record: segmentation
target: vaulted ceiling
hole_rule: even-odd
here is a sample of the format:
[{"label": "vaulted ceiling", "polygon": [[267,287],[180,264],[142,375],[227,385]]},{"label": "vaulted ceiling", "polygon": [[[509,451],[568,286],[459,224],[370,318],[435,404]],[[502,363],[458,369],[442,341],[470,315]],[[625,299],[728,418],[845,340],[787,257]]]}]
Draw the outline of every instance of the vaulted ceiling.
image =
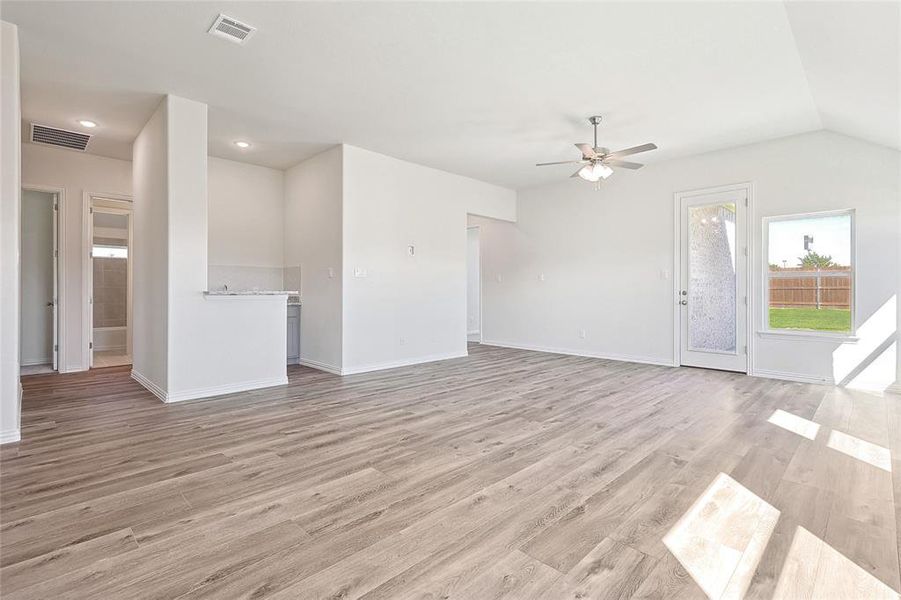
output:
[{"label": "vaulted ceiling", "polygon": [[[166,92],[209,104],[210,154],[285,169],[333,144],[342,142],[517,189],[568,177],[568,167],[534,168],[535,162],[576,158],[573,142],[590,141],[589,114],[604,115],[599,144],[615,149],[653,140],[661,149],[641,157],[652,162],[824,128],[901,149],[899,114],[899,11],[898,2],[605,2],[601,3],[151,2],[25,2],[4,0],[1,17],[19,26],[24,121],[75,129],[83,117],[99,122],[91,152],[130,159],[132,141]],[[220,11],[259,28],[244,47],[205,34]],[[254,144],[243,152],[231,143],[245,138]]]}]

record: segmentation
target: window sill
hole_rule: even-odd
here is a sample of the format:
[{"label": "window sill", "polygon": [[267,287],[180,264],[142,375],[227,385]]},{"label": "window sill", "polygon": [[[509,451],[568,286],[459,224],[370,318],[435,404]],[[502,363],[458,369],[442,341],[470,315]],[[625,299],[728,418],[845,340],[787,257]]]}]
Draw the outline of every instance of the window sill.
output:
[{"label": "window sill", "polygon": [[860,337],[850,334],[809,331],[777,330],[766,330],[757,332],[758,337],[762,338],[777,339],[794,339],[836,343],[857,343]]}]

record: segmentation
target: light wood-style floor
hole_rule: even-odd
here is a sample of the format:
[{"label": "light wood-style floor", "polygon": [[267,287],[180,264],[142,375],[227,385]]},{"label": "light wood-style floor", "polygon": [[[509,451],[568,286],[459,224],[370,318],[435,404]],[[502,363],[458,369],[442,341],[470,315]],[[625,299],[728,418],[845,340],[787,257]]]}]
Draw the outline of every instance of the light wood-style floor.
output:
[{"label": "light wood-style floor", "polygon": [[114,366],[132,365],[132,358],[130,355],[117,351],[94,351],[93,358],[93,368],[104,368]]},{"label": "light wood-style floor", "polygon": [[695,369],[675,369],[473,345],[467,358],[343,378],[302,367],[289,367],[290,386],[165,406],[129,378],[128,368],[117,367],[70,375],[39,375],[24,379],[23,441],[0,450],[0,591],[5,600],[24,598],[611,598],[690,598],[745,593],[749,597],[891,597],[899,589],[897,476],[901,446],[901,398]]}]

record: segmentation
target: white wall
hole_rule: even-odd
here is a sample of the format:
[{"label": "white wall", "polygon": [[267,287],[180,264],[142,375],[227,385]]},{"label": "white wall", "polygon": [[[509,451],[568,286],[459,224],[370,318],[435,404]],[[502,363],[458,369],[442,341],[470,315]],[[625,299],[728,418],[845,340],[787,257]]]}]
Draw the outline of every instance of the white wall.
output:
[{"label": "white wall", "polygon": [[[344,146],[343,237],[343,371],[349,373],[466,355],[466,239],[467,213],[512,220],[516,218],[515,191],[400,160],[351,146]],[[410,245],[416,249],[413,257],[407,253]]]},{"label": "white wall", "polygon": [[19,331],[20,203],[21,180],[20,157],[20,124],[19,49],[16,25],[0,21],[0,443],[14,442],[20,439]]},{"label": "white wall", "polygon": [[[207,127],[207,105],[168,95],[135,142],[135,205],[147,208],[135,217],[136,227],[145,234],[145,226],[161,232],[153,239],[135,235],[135,378],[165,401],[173,402],[286,383],[286,296],[213,298],[204,297],[208,275]],[[142,332],[151,327],[166,327],[164,348],[159,347],[160,338],[140,338],[139,321]],[[136,285],[149,271],[160,289]],[[162,303],[165,316],[149,313],[147,303],[154,301]],[[137,257],[155,249],[159,255],[139,263]],[[138,218],[147,215],[149,223],[138,226]]]},{"label": "white wall", "polygon": [[281,290],[282,286],[285,251],[284,244],[285,175],[284,171],[217,158],[208,157],[209,228],[209,284],[211,289],[219,289],[226,283],[232,289],[264,288]]},{"label": "white wall", "polygon": [[158,394],[165,395],[168,389],[168,302],[169,245],[167,162],[167,102],[163,100],[133,143],[133,187],[134,191],[132,264],[133,278],[132,312],[133,316],[133,376]]},{"label": "white wall", "polygon": [[[618,171],[598,192],[585,182],[570,180],[561,172],[562,183],[520,191],[516,226],[488,220],[475,220],[481,227],[483,278],[483,338],[486,342],[669,364],[673,363],[673,192],[751,181],[755,189],[751,211],[753,332],[762,328],[762,217],[855,207],[857,219],[857,318],[860,341],[854,344],[786,337],[775,339],[752,335],[754,372],[813,381],[844,381],[850,372],[875,359],[852,383],[864,387],[884,387],[895,362],[893,345],[869,357],[896,330],[894,301],[898,288],[899,152],[823,131],[651,165],[637,172]],[[587,330],[586,340],[578,338],[579,329]]]},{"label": "white wall", "polygon": [[53,328],[53,312],[46,304],[53,299],[53,211],[54,197],[51,193],[23,190],[21,204],[21,297],[20,320],[20,365],[48,364],[52,362]]},{"label": "white wall", "polygon": [[[284,172],[278,170],[209,157],[209,246],[211,287],[228,281],[231,287],[282,287]],[[82,335],[82,321],[84,314],[82,282],[83,194],[87,192],[132,195],[132,162],[25,143],[22,147],[23,184],[64,188],[64,203],[61,226],[65,228],[62,237],[65,241],[64,264],[60,263],[65,313],[61,371],[87,370],[89,358]]]},{"label": "white wall", "polygon": [[61,273],[62,324],[65,329],[61,334],[62,342],[60,372],[88,369],[89,360],[82,328],[85,309],[83,302],[83,197],[85,192],[130,195],[132,191],[132,162],[23,142],[22,147],[22,184],[63,188],[60,218],[61,240],[65,247],[60,265]]},{"label": "white wall", "polygon": [[343,148],[336,146],[288,170],[285,176],[285,206],[284,219],[285,265],[288,270],[299,270],[301,274],[301,363],[339,373],[342,365],[342,164]]},{"label": "white wall", "polygon": [[467,332],[469,341],[480,341],[480,324],[481,320],[480,307],[481,284],[479,227],[467,228],[467,255],[466,259],[467,271]]}]

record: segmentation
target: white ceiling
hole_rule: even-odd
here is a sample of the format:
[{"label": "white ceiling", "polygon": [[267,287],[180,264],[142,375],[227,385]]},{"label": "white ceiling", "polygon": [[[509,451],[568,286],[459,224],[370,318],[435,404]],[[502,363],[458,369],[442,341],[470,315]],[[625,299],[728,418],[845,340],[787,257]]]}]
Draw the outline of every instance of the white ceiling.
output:
[{"label": "white ceiling", "polygon": [[[824,128],[899,148],[899,3],[664,2],[546,3],[33,2],[3,1],[1,18],[19,25],[24,120],[77,129],[80,117],[98,121],[91,152],[130,159],[130,144],[166,92],[209,103],[210,154],[284,169],[336,143],[345,142],[404,159],[510,187],[524,187],[566,178],[569,166],[534,168],[535,162],[577,158],[572,142],[592,141],[587,115],[604,114],[599,143],[614,149],[654,141],[661,149],[641,156],[649,162]],[[244,48],[205,34],[219,11],[259,27]],[[243,152],[232,145],[233,139],[250,139],[254,147]]]}]

